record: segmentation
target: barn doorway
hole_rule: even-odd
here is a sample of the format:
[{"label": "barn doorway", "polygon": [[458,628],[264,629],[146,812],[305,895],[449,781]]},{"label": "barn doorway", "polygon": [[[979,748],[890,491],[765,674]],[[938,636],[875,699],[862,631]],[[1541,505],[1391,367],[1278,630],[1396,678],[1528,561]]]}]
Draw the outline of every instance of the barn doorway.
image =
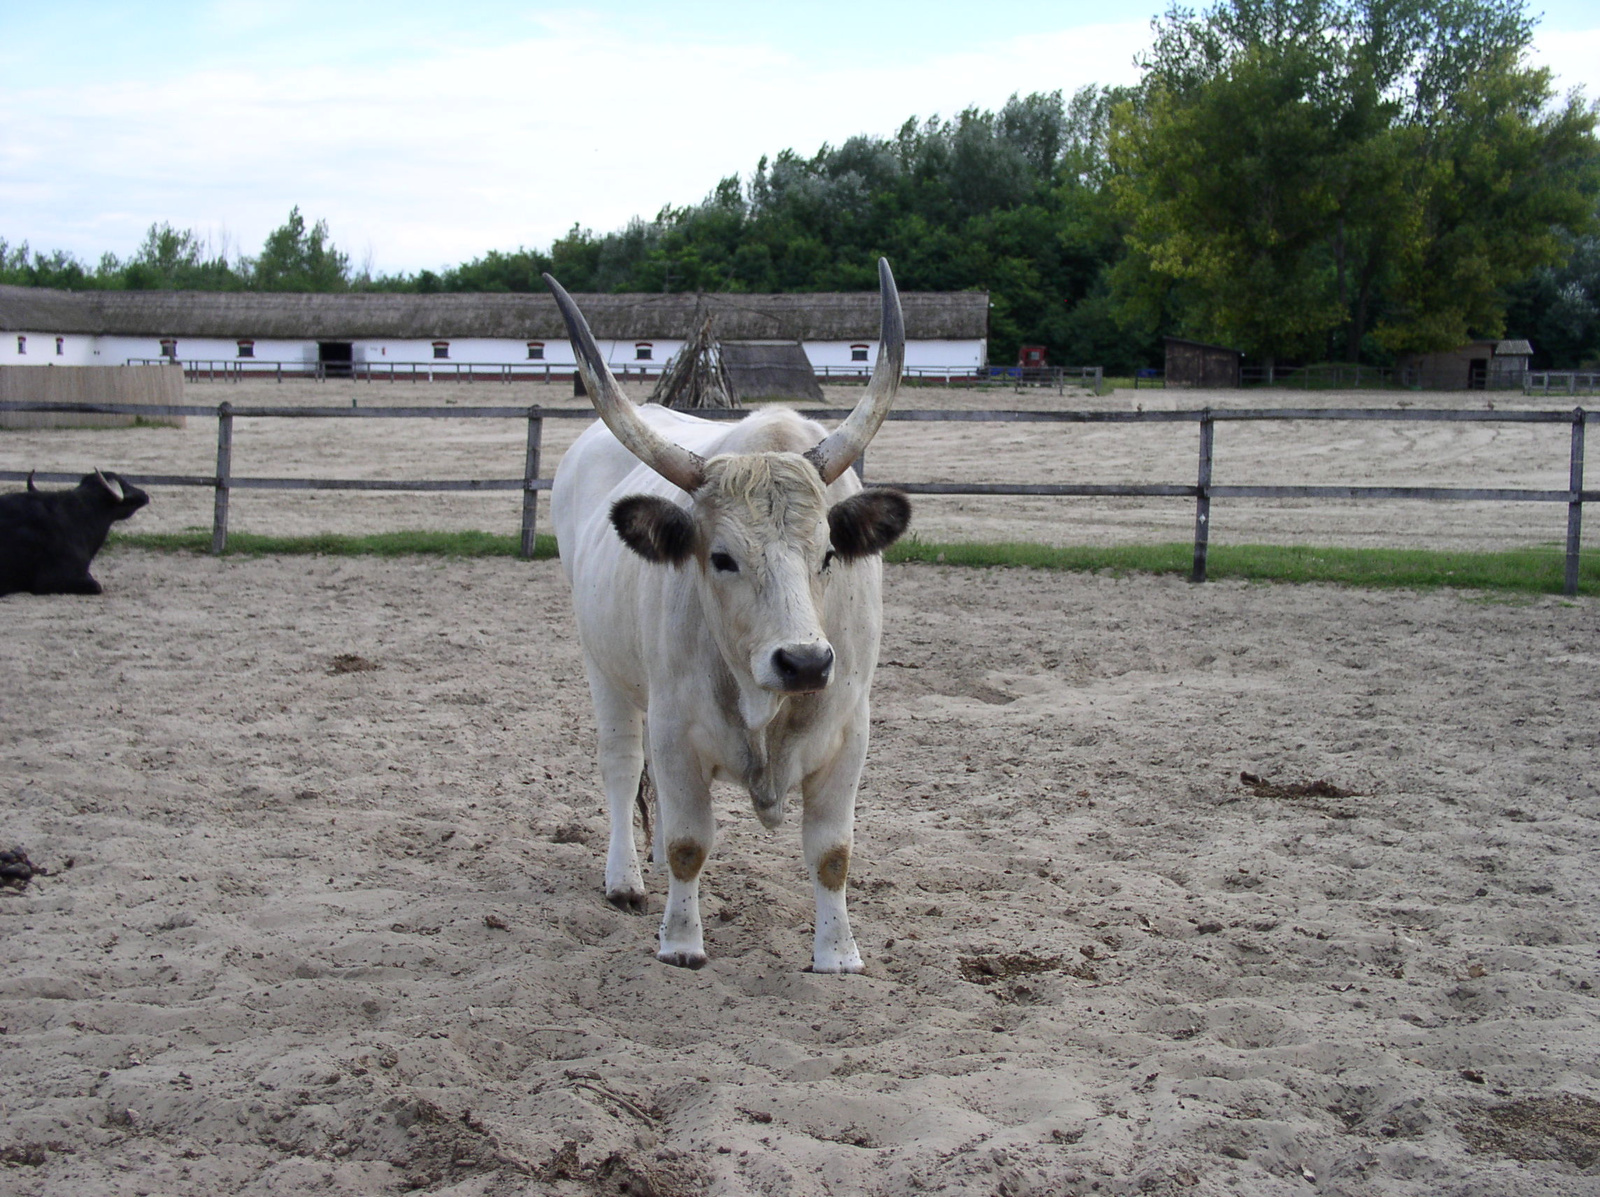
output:
[{"label": "barn doorway", "polygon": [[318,342],[318,359],[321,373],[325,377],[349,378],[352,374],[353,350],[353,342],[330,342]]},{"label": "barn doorway", "polygon": [[1488,360],[1484,358],[1474,358],[1469,360],[1468,371],[1468,390],[1486,390],[1488,371]]}]

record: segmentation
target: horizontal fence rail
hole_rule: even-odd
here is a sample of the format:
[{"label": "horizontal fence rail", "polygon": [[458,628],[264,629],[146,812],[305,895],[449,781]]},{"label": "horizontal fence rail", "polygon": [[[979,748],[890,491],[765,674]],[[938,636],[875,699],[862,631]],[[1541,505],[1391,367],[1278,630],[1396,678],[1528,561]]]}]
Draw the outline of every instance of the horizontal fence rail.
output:
[{"label": "horizontal fence rail", "polygon": [[[1600,500],[1600,490],[1584,490],[1584,438],[1587,414],[1582,407],[1563,411],[1512,411],[1394,408],[1207,409],[1172,411],[891,411],[886,419],[897,422],[1086,424],[1197,424],[1199,435],[1198,467],[1195,484],[947,483],[873,480],[912,494],[986,496],[1161,497],[1194,499],[1197,508],[1191,581],[1205,581],[1211,504],[1214,499],[1379,499],[1566,503],[1568,509],[1564,591],[1575,595],[1578,586],[1583,504]],[[79,404],[0,401],[0,410],[102,414],[189,415],[215,418],[219,424],[216,474],[201,476],[123,474],[135,486],[211,487],[216,492],[212,552],[221,553],[226,546],[229,493],[233,490],[464,491],[522,491],[521,556],[533,555],[538,491],[550,489],[551,479],[541,477],[541,444],[545,419],[595,420],[594,409],[496,406],[330,407],[199,405]],[[1475,487],[1215,485],[1211,477],[1217,423],[1332,420],[1349,421],[1562,424],[1570,425],[1569,486],[1565,490]],[[412,418],[526,420],[527,434],[523,476],[515,479],[343,479],[235,477],[231,471],[233,427],[236,418],[343,419],[401,419]],[[848,417],[849,409],[802,409],[799,414],[821,421]],[[78,475],[37,470],[34,480],[49,483],[76,483]],[[704,419],[739,420],[748,411],[697,411]],[[0,470],[0,481],[23,481],[29,473]]]}]

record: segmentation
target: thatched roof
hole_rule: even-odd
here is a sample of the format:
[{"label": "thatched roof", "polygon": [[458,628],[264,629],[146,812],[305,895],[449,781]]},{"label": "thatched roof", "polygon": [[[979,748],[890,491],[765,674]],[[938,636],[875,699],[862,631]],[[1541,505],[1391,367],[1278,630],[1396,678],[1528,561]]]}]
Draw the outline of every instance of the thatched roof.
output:
[{"label": "thatched roof", "polygon": [[[566,329],[549,294],[474,293],[405,294],[356,292],[337,294],[310,293],[143,291],[66,291],[0,285],[0,331],[107,335],[328,340],[470,338],[566,340]],[[575,294],[598,339],[689,339],[707,316],[714,316],[720,338],[740,340],[875,340],[879,330],[879,298],[874,292],[762,294]],[[978,340],[987,336],[988,296],[985,292],[901,294],[908,340]]]},{"label": "thatched roof", "polygon": [[723,341],[720,348],[723,366],[737,400],[742,401],[761,398],[781,398],[821,401],[825,397],[816,380],[814,369],[799,343],[742,343]]}]

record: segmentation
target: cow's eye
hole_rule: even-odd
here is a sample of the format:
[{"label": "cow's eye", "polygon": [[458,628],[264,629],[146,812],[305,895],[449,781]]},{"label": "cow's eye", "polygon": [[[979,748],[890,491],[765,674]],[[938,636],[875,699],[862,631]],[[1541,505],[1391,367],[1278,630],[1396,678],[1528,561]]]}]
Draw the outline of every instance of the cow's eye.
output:
[{"label": "cow's eye", "polygon": [[710,555],[711,564],[718,572],[738,572],[738,566],[736,562],[729,554],[721,552],[715,552]]}]

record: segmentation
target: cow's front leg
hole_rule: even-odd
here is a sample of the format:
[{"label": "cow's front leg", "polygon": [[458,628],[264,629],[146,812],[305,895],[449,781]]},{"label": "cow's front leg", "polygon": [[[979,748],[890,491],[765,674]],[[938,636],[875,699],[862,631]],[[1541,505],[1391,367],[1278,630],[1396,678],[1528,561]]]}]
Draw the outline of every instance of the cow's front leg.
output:
[{"label": "cow's front leg", "polygon": [[598,759],[609,810],[609,835],[605,883],[606,900],[623,911],[644,913],[646,896],[634,841],[633,820],[643,764],[643,715],[627,696],[605,678],[591,671],[590,680],[598,727]]},{"label": "cow's front leg", "polygon": [[805,860],[812,880],[816,905],[816,916],[812,968],[816,973],[861,973],[865,968],[850,926],[846,898],[853,839],[853,822],[855,798],[867,747],[867,718],[865,710],[846,732],[840,748],[833,760],[803,780],[804,807],[802,837]]},{"label": "cow's front leg", "polygon": [[658,833],[669,874],[667,899],[660,930],[658,959],[671,965],[697,969],[707,964],[699,904],[699,877],[714,843],[715,827],[709,783],[683,741],[682,727],[667,730],[664,738],[651,735],[651,763],[657,795]]}]

